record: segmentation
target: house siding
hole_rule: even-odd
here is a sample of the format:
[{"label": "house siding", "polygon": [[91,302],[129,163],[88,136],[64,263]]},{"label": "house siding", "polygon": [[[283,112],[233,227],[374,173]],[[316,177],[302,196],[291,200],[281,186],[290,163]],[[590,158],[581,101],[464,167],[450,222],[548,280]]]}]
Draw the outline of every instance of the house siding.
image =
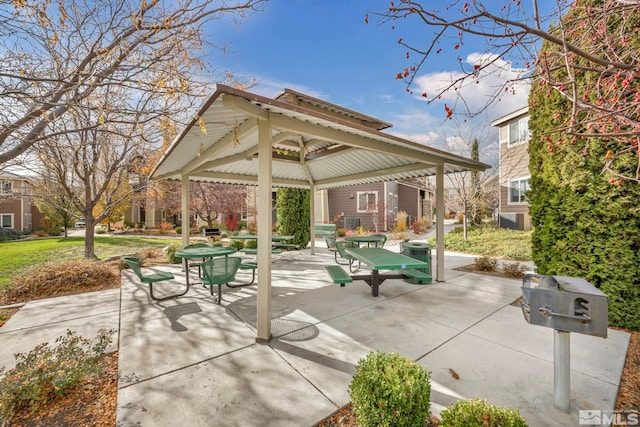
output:
[{"label": "house siding", "polygon": [[8,181],[12,181],[12,194],[5,194],[0,197],[0,214],[5,214],[12,215],[12,228],[19,230],[30,231],[41,226],[43,216],[34,203],[34,197],[30,195],[30,182],[14,174],[0,175],[0,180]]},{"label": "house siding", "polygon": [[328,192],[329,217],[331,221],[338,215],[342,216],[342,220],[338,223],[338,227],[345,227],[345,218],[359,218],[360,225],[370,230],[375,229],[372,213],[366,212],[358,212],[357,207],[357,196],[358,192],[363,192],[374,191],[378,193],[378,202],[384,195],[384,183],[371,184],[330,189]]},{"label": "house siding", "polygon": [[411,187],[400,185],[398,188],[398,210],[406,212],[408,216],[415,219],[421,217],[420,197],[419,190]]},{"label": "house siding", "polygon": [[499,192],[499,223],[501,227],[506,228],[529,230],[531,229],[531,219],[529,213],[529,204],[526,202],[511,202],[509,196],[509,183],[514,180],[530,178],[529,163],[528,143],[523,143],[512,146],[508,145],[509,135],[508,127],[511,123],[529,115],[526,109],[517,114],[512,114],[507,120],[501,121],[495,125],[499,127],[500,159],[499,181],[500,185]]}]

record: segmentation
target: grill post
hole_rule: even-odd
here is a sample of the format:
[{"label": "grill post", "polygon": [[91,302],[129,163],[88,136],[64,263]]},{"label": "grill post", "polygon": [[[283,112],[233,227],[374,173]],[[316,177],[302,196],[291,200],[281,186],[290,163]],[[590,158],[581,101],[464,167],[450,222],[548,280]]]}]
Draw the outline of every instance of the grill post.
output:
[{"label": "grill post", "polygon": [[555,329],[554,332],[554,406],[566,413],[570,413],[570,332],[563,331]]}]

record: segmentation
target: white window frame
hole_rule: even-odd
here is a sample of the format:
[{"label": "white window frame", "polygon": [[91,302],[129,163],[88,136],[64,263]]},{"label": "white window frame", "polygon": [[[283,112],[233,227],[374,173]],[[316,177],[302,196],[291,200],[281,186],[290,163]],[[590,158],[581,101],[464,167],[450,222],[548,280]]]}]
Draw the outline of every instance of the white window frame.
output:
[{"label": "white window frame", "polygon": [[[527,191],[530,189],[529,181],[531,177],[522,177],[524,178],[513,179],[508,181],[508,205],[523,205],[528,204],[525,193]],[[513,201],[512,192],[513,189],[517,189],[519,194],[519,201]]]},{"label": "white window frame", "polygon": [[[14,214],[12,213],[0,213],[0,228],[14,228]],[[5,225],[4,220],[5,217],[9,217],[10,224],[9,225]]]},{"label": "white window frame", "polygon": [[0,194],[6,194],[4,195],[12,194],[13,192],[13,182],[10,180],[0,180]]},{"label": "white window frame", "polygon": [[[356,197],[356,211],[359,213],[369,213],[378,211],[378,191],[358,191]],[[361,196],[367,196],[367,204],[367,208],[364,209],[360,209],[360,200]],[[369,196],[373,196],[374,200],[373,204],[369,202]],[[371,210],[368,208],[371,204],[373,206]]]},{"label": "white window frame", "polygon": [[[506,125],[508,132],[507,146],[512,147],[523,144],[527,143],[529,141],[530,137],[529,129],[528,128],[529,117],[528,115],[513,121]],[[517,135],[513,135],[513,127],[517,127]]]}]

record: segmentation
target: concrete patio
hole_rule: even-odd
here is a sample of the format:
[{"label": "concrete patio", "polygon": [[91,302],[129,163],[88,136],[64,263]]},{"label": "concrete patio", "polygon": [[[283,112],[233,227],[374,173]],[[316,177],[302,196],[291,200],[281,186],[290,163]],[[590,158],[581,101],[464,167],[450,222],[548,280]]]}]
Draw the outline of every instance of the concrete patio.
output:
[{"label": "concrete patio", "polygon": [[[630,335],[610,328],[608,339],[571,334],[571,414],[562,413],[553,407],[553,330],[526,324],[519,307],[509,305],[521,294],[520,281],[462,272],[452,268],[474,262],[472,257],[446,254],[446,282],[415,286],[400,280],[387,280],[380,288],[380,297],[373,298],[365,282],[354,282],[343,288],[331,283],[323,267],[333,263],[333,255],[321,247],[315,256],[304,250],[274,255],[272,287],[273,338],[268,345],[255,343],[256,286],[237,289],[224,288],[222,305],[215,305],[208,291],[196,284],[185,297],[158,303],[150,300],[147,286],[140,284],[130,270],[123,271],[121,289],[27,303],[0,331],[0,365],[13,366],[13,353],[29,351],[36,343],[54,339],[68,328],[91,338],[101,326],[119,330],[111,350],[119,350],[118,426],[170,426],[312,426],[349,401],[348,388],[358,360],[372,350],[397,352],[418,362],[432,372],[432,409],[435,414],[458,399],[483,397],[493,404],[518,409],[531,426],[577,426],[579,409],[611,410],[614,406]],[[183,282],[184,274],[177,266],[168,268]],[[237,277],[244,279],[247,271]]]}]

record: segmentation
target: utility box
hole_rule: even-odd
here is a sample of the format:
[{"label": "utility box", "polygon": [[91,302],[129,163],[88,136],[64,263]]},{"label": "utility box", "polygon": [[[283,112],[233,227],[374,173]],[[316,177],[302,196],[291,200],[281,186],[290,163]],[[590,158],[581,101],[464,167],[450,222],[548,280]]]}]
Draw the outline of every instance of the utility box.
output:
[{"label": "utility box", "polygon": [[521,308],[526,321],[531,324],[547,327],[561,331],[579,333],[606,338],[608,325],[608,297],[598,289],[584,279],[564,276],[554,276],[534,274],[526,274],[523,279]]},{"label": "utility box", "polygon": [[347,229],[353,230],[357,229],[360,225],[360,217],[344,217],[344,228]]}]

